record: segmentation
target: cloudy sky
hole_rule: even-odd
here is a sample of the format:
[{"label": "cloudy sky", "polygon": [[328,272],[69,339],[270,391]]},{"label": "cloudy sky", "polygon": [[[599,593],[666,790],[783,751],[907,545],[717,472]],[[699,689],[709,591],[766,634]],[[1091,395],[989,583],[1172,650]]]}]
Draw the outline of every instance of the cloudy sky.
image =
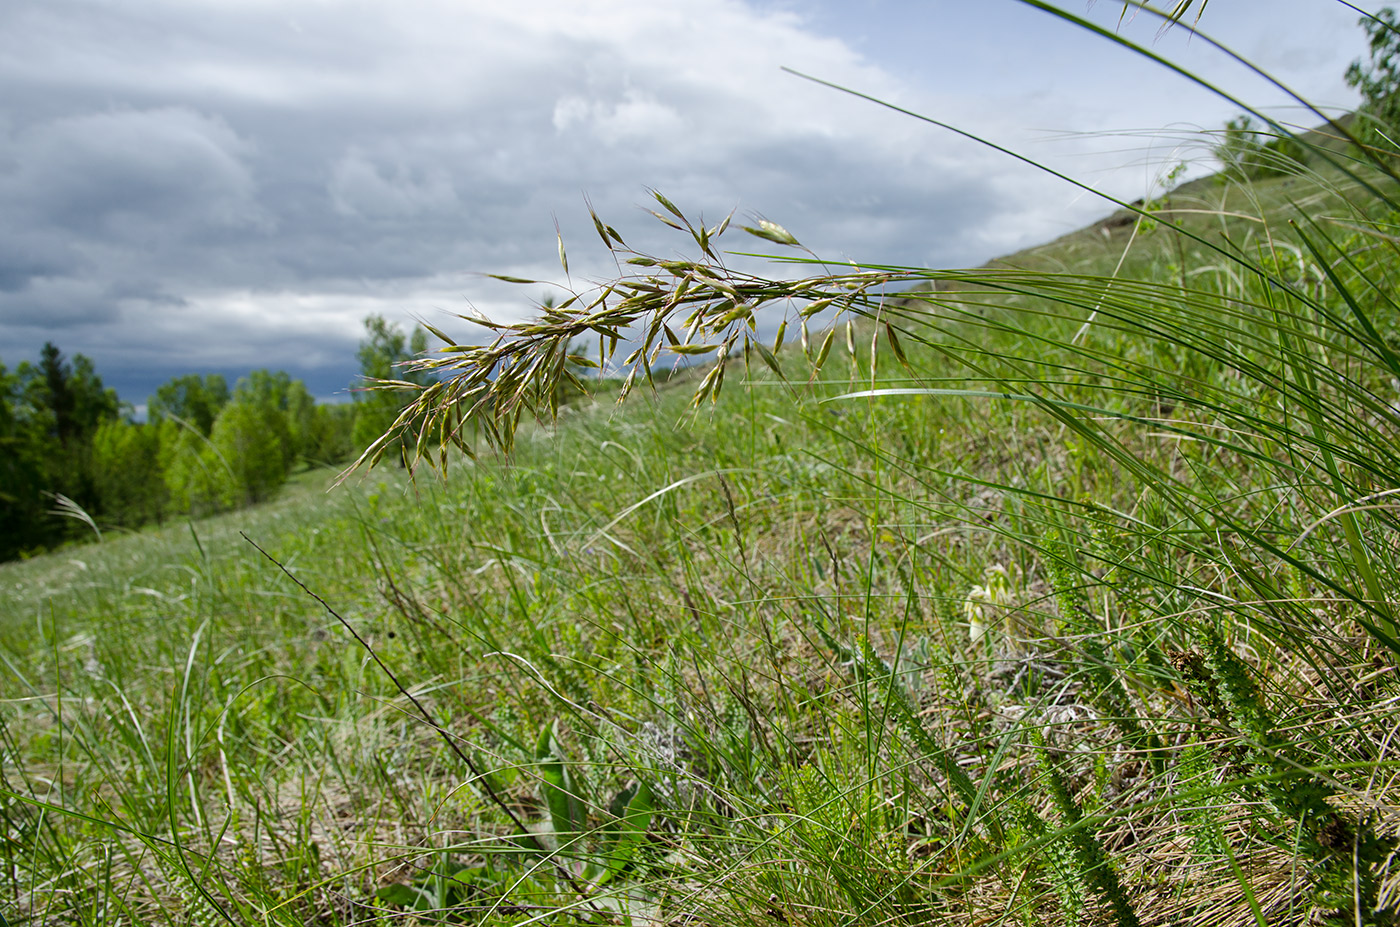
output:
[{"label": "cloudy sky", "polygon": [[[482,272],[558,279],[554,221],[562,228],[576,281],[605,275],[609,266],[588,220],[585,198],[632,242],[665,251],[682,247],[639,208],[654,187],[688,212],[714,221],[730,211],[777,220],[825,257],[965,267],[1069,231],[1108,211],[1106,204],[966,140],[784,73],[785,66],[870,93],[1025,152],[1127,200],[1146,194],[1163,169],[1183,159],[1209,160],[1190,132],[1220,127],[1237,107],[1018,0],[25,0],[0,2],[0,363],[35,359],[44,341],[93,358],[104,381],[139,406],[161,381],[182,373],[286,369],[323,397],[344,390],[356,372],[354,353],[367,314],[461,330],[449,314],[474,308],[499,317],[526,315],[540,292],[494,284]],[[1323,108],[1350,109],[1356,101],[1341,75],[1366,50],[1355,12],[1332,0],[1210,0],[1200,28],[1272,72]],[[1193,68],[1285,120],[1315,121],[1183,29],[1159,37],[1157,22],[1139,15],[1121,33]],[[1116,27],[1122,3],[1061,0],[1064,9]]]}]

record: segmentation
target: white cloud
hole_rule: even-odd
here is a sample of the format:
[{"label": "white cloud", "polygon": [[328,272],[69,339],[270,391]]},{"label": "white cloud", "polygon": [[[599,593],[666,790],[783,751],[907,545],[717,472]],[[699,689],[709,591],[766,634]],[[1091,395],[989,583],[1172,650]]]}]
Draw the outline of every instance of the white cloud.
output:
[{"label": "white cloud", "polygon": [[661,103],[648,95],[635,90],[627,90],[618,101],[586,100],[576,95],[570,95],[560,99],[555,106],[552,122],[557,132],[564,133],[578,126],[590,132],[598,140],[611,144],[649,138],[658,139],[675,138],[686,129],[686,121],[676,109]]}]

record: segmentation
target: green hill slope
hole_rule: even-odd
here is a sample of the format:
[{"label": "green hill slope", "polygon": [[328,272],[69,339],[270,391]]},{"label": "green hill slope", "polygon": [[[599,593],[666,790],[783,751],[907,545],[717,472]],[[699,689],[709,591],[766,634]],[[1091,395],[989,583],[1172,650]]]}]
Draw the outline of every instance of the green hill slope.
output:
[{"label": "green hill slope", "polygon": [[[488,453],[439,479],[381,467],[328,492],[311,478],[267,506],[0,566],[0,695],[6,920],[17,923],[417,923],[1189,924],[1386,923],[1393,891],[1395,616],[1400,594],[1394,499],[1400,472],[1390,181],[1311,162],[1306,173],[1232,188],[1201,180],[1172,192],[1151,231],[1118,214],[1061,240],[973,271],[935,273],[868,266],[801,281],[756,281],[648,266],[632,292],[670,297],[685,273],[694,305],[716,321],[752,292],[790,297],[793,312],[828,297],[858,325],[816,314],[806,341],[764,357],[737,316],[711,330],[736,336],[722,396],[690,412],[699,369],[656,393],[569,409],[557,426],[522,429],[510,460]],[[509,396],[482,408],[510,417]]]}]

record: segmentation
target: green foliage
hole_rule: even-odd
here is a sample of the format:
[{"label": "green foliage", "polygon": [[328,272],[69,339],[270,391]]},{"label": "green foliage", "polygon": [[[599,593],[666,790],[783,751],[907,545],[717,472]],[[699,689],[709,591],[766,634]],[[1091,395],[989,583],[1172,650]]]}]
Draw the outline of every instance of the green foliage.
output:
[{"label": "green foliage", "polygon": [[82,355],[75,356],[71,365],[65,361],[57,347],[50,342],[45,344],[37,368],[21,363],[20,376],[25,382],[26,398],[49,442],[48,453],[55,455],[46,474],[49,491],[63,493],[85,508],[96,506],[96,501],[90,457],[92,436],[100,423],[118,418],[119,406],[115,391],[104,387],[90,360]]},{"label": "green foliage", "polygon": [[96,490],[101,502],[101,508],[104,519],[121,526],[133,528],[162,518],[166,509],[168,494],[160,461],[160,427],[154,424],[133,424],[121,421],[108,421],[99,426],[93,437],[92,462]]},{"label": "green foliage", "polygon": [[[1279,732],[1279,721],[1268,707],[1249,667],[1212,626],[1199,625],[1194,629],[1198,650],[1178,652],[1173,661],[1184,682],[1219,723],[1239,734],[1234,759],[1259,777],[1258,788],[1248,788],[1244,797],[1250,801],[1262,796],[1281,818],[1284,837],[1296,837],[1298,849],[1315,865],[1314,902],[1329,924],[1391,924],[1396,912],[1379,904],[1380,881],[1396,841],[1377,836],[1370,821],[1345,812],[1336,805],[1337,791],[1331,782],[1308,769],[1308,757]],[[1215,842],[1224,839],[1212,832]]]},{"label": "green foliage", "polygon": [[229,400],[230,394],[224,376],[216,374],[203,375],[191,374],[174,378],[159,387],[154,395],[149,398],[147,410],[148,420],[157,426],[168,417],[175,417],[189,424],[205,437],[210,435],[219,412]]},{"label": "green foliage", "polygon": [[554,730],[546,728],[541,732],[536,749],[536,756],[554,844],[560,854],[566,857],[578,854],[587,829],[587,812],[582,795],[582,787],[575,779],[573,765],[567,762]]},{"label": "green foliage", "polygon": [[305,456],[315,402],[301,380],[294,380],[284,371],[274,372],[262,369],[252,371],[238,382],[232,400],[257,408],[266,425],[271,431],[282,456],[284,469],[289,471],[295,462]]},{"label": "green foliage", "polygon": [[[798,851],[797,860],[814,875],[835,886],[852,912],[882,912],[877,921],[885,923],[927,923],[937,904],[927,889],[919,891],[897,823],[890,819],[890,807],[875,786],[833,781],[831,770],[821,768],[830,757],[818,756],[809,764],[786,774],[781,781],[791,811],[784,825],[791,830]],[[783,902],[801,904],[802,884],[798,879],[779,884],[779,897]]]},{"label": "green foliage", "polygon": [[192,428],[168,418],[159,425],[159,460],[172,512],[199,516],[211,514],[231,508],[236,498],[235,479],[226,460],[219,455],[210,440]]},{"label": "green foliage", "polygon": [[[645,781],[635,781],[614,794],[605,808],[590,809],[590,792],[580,778],[578,764],[571,760],[559,743],[557,723],[541,731],[535,750],[540,786],[548,816],[540,830],[528,832],[545,836],[544,847],[555,859],[563,861],[562,871],[567,879],[571,876],[595,885],[604,885],[621,875],[636,862],[636,853],[642,846],[654,812],[652,793]],[[601,816],[604,823],[595,830],[590,827],[590,811]],[[527,846],[532,838],[519,834]]]},{"label": "green foliage", "polygon": [[307,462],[313,465],[335,465],[351,460],[355,455],[353,432],[357,406],[350,403],[327,403],[314,406],[309,419],[298,424],[302,453]]},{"label": "green foliage", "polygon": [[[1071,869],[1080,885],[1096,894],[1111,907],[1115,923],[1122,927],[1139,927],[1140,921],[1111,861],[1100,842],[1086,825],[1080,805],[1073,796],[1067,775],[1060,761],[1046,745],[1038,730],[1033,729],[1033,736],[1042,774],[1040,785],[1046,790],[1059,814],[1064,829],[1062,838],[1070,850],[1057,865],[1060,871]],[[1084,897],[1084,891],[1064,889],[1062,895],[1067,913],[1072,911],[1076,918]]]},{"label": "green foliage", "polygon": [[316,440],[316,401],[301,380],[295,380],[288,384],[286,392],[278,405],[288,429],[288,444],[286,450],[290,453],[289,466],[301,461],[310,463],[320,458],[312,455],[313,444]]},{"label": "green foliage", "polygon": [[37,370],[21,364],[21,377],[29,374],[27,386],[31,405],[46,412],[51,436],[66,448],[79,445],[92,434],[101,423],[116,418],[120,407],[114,390],[103,387],[90,359],[81,354],[76,356],[71,365],[64,360],[60,351],[51,341],[44,345]]},{"label": "green foliage", "polygon": [[1160,752],[1161,744],[1156,734],[1147,730],[1134,708],[1127,687],[1114,669],[1120,662],[1111,655],[1103,640],[1102,624],[1093,618],[1084,586],[1087,576],[1076,553],[1066,544],[1060,531],[1052,529],[1039,543],[1057,605],[1061,630],[1067,639],[1075,641],[1077,663],[1087,680],[1086,695],[1103,717],[1119,728],[1124,734],[1131,749],[1147,751],[1159,772],[1165,771]]},{"label": "green foliage", "polygon": [[23,387],[19,376],[10,374],[0,363],[0,560],[11,559],[46,542],[49,532],[45,522],[43,492],[45,485],[45,441],[38,425],[23,403]]},{"label": "green foliage", "polygon": [[0,438],[12,455],[6,465],[10,478],[0,492],[0,513],[6,518],[7,540],[0,543],[0,550],[9,556],[50,546],[81,535],[83,529],[73,520],[54,518],[49,511],[56,495],[66,496],[77,510],[101,514],[92,456],[92,439],[101,424],[117,420],[120,407],[114,390],[104,387],[89,358],[77,354],[70,364],[54,344],[46,342],[37,365],[22,361],[13,377],[0,368],[0,397],[6,409],[0,415]]},{"label": "green foliage", "polygon": [[339,463],[351,457],[352,407],[318,408],[303,383],[280,371],[256,370],[240,380],[231,397],[222,375],[181,375],[162,385],[150,399],[148,425],[121,421],[115,392],[104,387],[90,360],[79,354],[70,365],[50,343],[37,364],[24,363],[13,375],[0,365],[0,504],[0,559],[11,559],[82,535],[84,523],[100,531],[101,524],[137,528],[171,514],[204,515],[270,499],[300,459],[319,464]]},{"label": "green foliage", "polygon": [[1366,32],[1369,42],[1369,63],[1358,59],[1351,64],[1346,73],[1347,84],[1360,92],[1363,102],[1358,114],[1361,118],[1361,138],[1365,143],[1382,150],[1393,152],[1397,149],[1396,127],[1400,125],[1400,19],[1392,7],[1384,7],[1372,15],[1363,15],[1358,22]]},{"label": "green foliage", "polygon": [[528,909],[522,910],[520,899],[536,902],[549,900],[550,893],[531,878],[510,868],[454,863],[451,852],[441,851],[434,854],[431,863],[410,882],[392,884],[376,892],[376,900],[408,911],[431,915],[437,923],[510,923],[522,918]]},{"label": "green foliage", "polygon": [[1073,842],[1054,835],[1053,828],[1028,803],[1017,806],[1015,817],[1016,825],[1015,835],[1027,841],[1045,843],[1045,853],[1031,864],[1050,883],[1058,902],[1060,913],[1067,927],[1077,927],[1084,922],[1090,896],[1085,880],[1081,874],[1082,867]]},{"label": "green foliage", "polygon": [[[716,256],[724,226],[695,225],[659,194],[660,219],[694,243],[693,259],[638,254],[599,219],[596,229],[620,263],[639,270],[569,299],[536,321],[499,326],[501,338],[486,346],[454,345],[423,365],[460,374],[415,401],[437,436],[463,440],[474,420],[486,442],[508,449],[523,412],[550,415],[567,343],[596,336],[606,357],[613,331],[640,331],[623,395],[665,355],[714,357],[713,365],[689,378],[692,406],[714,398],[741,355],[760,356],[744,380],[788,385],[782,371],[801,364],[821,411],[806,413],[849,441],[861,462],[827,469],[821,500],[868,496],[855,596],[826,529],[793,569],[848,591],[839,604],[805,591],[779,627],[821,655],[858,720],[807,719],[789,703],[820,701],[825,683],[804,680],[812,700],[784,686],[749,717],[772,713],[787,750],[835,730],[863,740],[869,779],[916,769],[922,801],[938,795],[939,820],[925,829],[946,872],[941,898],[951,906],[966,874],[1021,864],[1047,874],[1069,918],[1097,897],[1121,924],[1137,923],[1133,894],[1152,890],[1152,861],[1126,848],[1144,832],[1205,855],[1264,923],[1281,905],[1254,894],[1238,829],[1198,813],[1194,802],[1231,800],[1260,835],[1311,873],[1287,904],[1381,923],[1379,884],[1388,837],[1339,804],[1335,778],[1362,792],[1351,769],[1377,770],[1375,696],[1344,709],[1356,646],[1336,628],[1354,628],[1372,654],[1392,651],[1397,567],[1391,490],[1400,476],[1394,384],[1400,365],[1384,330],[1394,309],[1395,253],[1380,228],[1395,206],[1325,198],[1327,216],[1351,211],[1362,242],[1339,240],[1290,205],[1298,197],[1261,178],[1248,192],[1227,187],[1210,223],[1197,217],[1189,186],[1172,192],[1173,220],[1136,263],[1116,254],[1113,273],[995,265],[975,271],[935,271],[878,264],[833,269],[813,256],[785,257],[809,276],[769,279],[735,271]],[[1033,593],[1060,618],[1048,638],[1029,620],[1000,642],[985,634],[961,655],[969,691],[926,695],[877,654],[870,631],[898,600],[913,614],[923,608],[897,567],[947,532],[926,600],[964,602],[971,619],[1030,614]],[[1000,768],[1012,742],[987,719],[945,732],[927,719],[973,714],[972,705],[1026,719],[1065,715],[1081,727],[1079,751],[1033,750],[1043,772],[1039,812],[1018,818],[1006,810],[1027,800],[1023,782]],[[1196,633],[1195,614],[1218,616],[1269,654],[1270,682],[1294,700],[1280,710],[1228,647],[1204,644],[1191,702],[1168,684],[1167,648]],[[837,852],[807,831],[780,848],[801,863],[791,880],[835,920],[874,909],[808,860]],[[841,312],[823,337],[802,332],[803,357],[759,351],[752,315],[763,305],[794,306],[800,324]],[[752,722],[713,738],[734,781],[764,779]],[[1179,732],[1194,729],[1187,704],[1208,706],[1222,750],[1204,785],[1201,755]],[[1272,216],[1265,234],[1228,222],[1243,197],[1275,196],[1294,228]],[[724,560],[747,583],[733,601],[766,600],[730,501],[736,543]],[[967,582],[1019,561],[1026,583],[969,594]],[[772,447],[788,449],[804,413],[774,411],[747,399],[774,420]],[[859,387],[821,367],[840,331]],[[1346,164],[1328,166],[1335,189],[1371,189],[1376,178],[1348,178]],[[906,403],[909,420],[937,419],[914,438],[893,427]],[[770,223],[753,231],[766,241],[800,248],[791,234]],[[1093,789],[1078,788],[1073,759],[1092,759]],[[1196,791],[1177,799],[1165,788],[1184,771]],[[688,603],[702,593],[681,553]],[[789,457],[780,483],[788,493],[801,472]],[[1339,908],[1345,872],[1359,902]],[[1148,809],[1162,796],[1174,828]],[[940,447],[960,427],[960,457]],[[889,290],[921,283],[924,288],[892,301]],[[947,638],[947,610],[930,609]],[[772,804],[745,796],[756,815]],[[1113,815],[1133,819],[1114,834]],[[1337,700],[1324,712],[1307,699]],[[765,672],[785,678],[779,659]]]},{"label": "green foliage", "polygon": [[[436,854],[433,863],[408,882],[389,885],[375,893],[379,900],[411,911],[432,912],[452,923],[502,922],[553,908],[567,910],[572,892],[586,891],[586,909],[626,914],[645,899],[643,894],[626,887],[608,896],[600,890],[619,881],[637,866],[655,810],[651,788],[643,781],[634,781],[614,794],[605,808],[593,807],[576,764],[559,744],[557,724],[541,731],[535,746],[535,765],[546,816],[514,834],[511,842],[504,847],[484,848],[485,865],[454,864],[446,851]],[[601,817],[602,823],[595,827],[591,823]]]},{"label": "green foliage", "polygon": [[223,497],[226,503],[251,504],[266,500],[285,482],[289,469],[290,430],[283,412],[270,400],[252,391],[240,392],[223,408],[215,422],[209,442],[210,449],[230,475],[231,482]]},{"label": "green foliage", "polygon": [[[637,275],[577,295],[490,345],[460,345],[421,365],[462,370],[466,382],[413,388],[438,440],[479,435],[514,454],[483,456],[442,483],[384,469],[331,494],[294,479],[276,504],[4,567],[0,619],[0,855],[20,920],[183,924],[212,917],[270,925],[429,922],[857,927],[927,923],[1386,924],[1397,793],[1393,748],[1400,548],[1394,214],[1392,181],[1315,155],[1309,173],[1240,185],[1176,187],[1155,236],[1106,225],[974,272],[824,263],[801,251],[769,279],[737,271],[721,257],[725,225],[693,224],[663,195],[655,201],[693,256],[636,254],[600,219],[597,231]],[[558,429],[516,429],[526,412],[552,413],[577,339],[619,348],[631,322],[639,333],[634,385],[665,357],[711,356],[624,411],[583,407]],[[216,508],[239,479],[216,442],[167,418],[158,433],[189,497]],[[788,309],[802,348],[757,343],[758,309]],[[727,384],[740,414],[687,414]],[[291,409],[250,385],[238,415]],[[799,239],[773,223],[756,225],[765,243],[788,248]],[[850,363],[821,365],[839,341]]]}]

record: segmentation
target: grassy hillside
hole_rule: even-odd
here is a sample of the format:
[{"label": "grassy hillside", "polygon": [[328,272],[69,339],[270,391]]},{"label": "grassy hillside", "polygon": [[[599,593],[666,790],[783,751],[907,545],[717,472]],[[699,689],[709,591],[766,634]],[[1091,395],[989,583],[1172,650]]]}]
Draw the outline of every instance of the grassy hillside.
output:
[{"label": "grassy hillside", "polygon": [[[1387,922],[1395,891],[1394,759],[1397,430],[1392,183],[1368,168],[1315,163],[1298,175],[1232,188],[1203,181],[1171,193],[1150,231],[1121,216],[977,271],[935,273],[871,266],[803,283],[727,278],[702,256],[619,293],[652,299],[688,273],[703,332],[737,338],[719,402],[688,411],[699,371],[654,394],[639,386],[625,405],[572,408],[556,427],[522,428],[509,459],[488,452],[439,479],[382,466],[326,493],[329,474],[310,475],[270,506],[121,537],[0,568],[1,911],[9,923],[148,924],[588,923],[677,924],[1278,924]],[[758,292],[795,311],[827,297],[848,315],[773,356],[781,380],[721,308]],[[511,380],[496,373],[491,411],[509,425]],[[896,301],[879,293],[920,283],[926,288]]]}]

